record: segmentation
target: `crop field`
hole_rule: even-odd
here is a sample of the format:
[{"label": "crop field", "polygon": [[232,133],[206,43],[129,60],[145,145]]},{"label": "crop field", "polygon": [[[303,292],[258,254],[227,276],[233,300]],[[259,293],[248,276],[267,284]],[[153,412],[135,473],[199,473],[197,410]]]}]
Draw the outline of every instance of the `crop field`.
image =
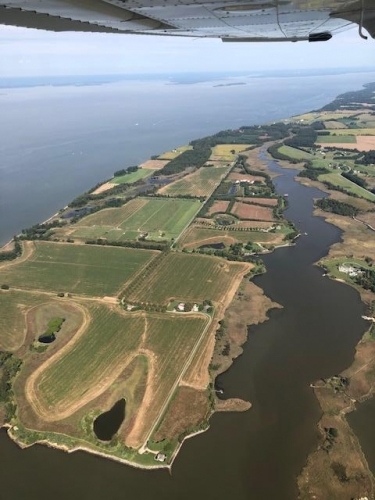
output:
[{"label": "crop field", "polygon": [[[140,446],[144,441],[183,370],[184,366],[207,325],[207,318],[202,315],[192,315],[184,316],[150,313],[117,313],[102,305],[91,305],[88,310],[92,320],[86,325],[85,330],[43,364],[28,379],[26,385],[26,394],[29,401],[38,414],[48,421],[56,421],[67,417],[111,387],[122,376],[123,370],[141,355],[146,361],[148,376],[145,397],[138,402],[138,408],[133,408],[136,419],[130,427],[130,433],[126,436],[132,446]],[[125,380],[120,383],[127,389]]]},{"label": "crop field", "polygon": [[214,201],[214,202],[210,208],[209,207],[208,214],[211,215],[217,213],[225,213],[228,207],[230,202],[225,200],[221,200],[223,201]]},{"label": "crop field", "polygon": [[325,120],[335,120],[345,118],[349,118],[353,115],[358,113],[355,111],[351,112],[347,110],[338,110],[333,112],[329,111],[324,111],[320,113],[313,112],[307,113],[294,117],[294,121],[301,121],[301,120],[309,122],[320,120],[324,121]]},{"label": "crop field", "polygon": [[[238,153],[246,149],[251,146],[248,144],[220,144],[213,147],[211,157],[215,160],[227,161],[231,162],[234,161]],[[234,155],[231,151],[235,151]]]},{"label": "crop field", "polygon": [[48,301],[45,296],[41,296],[14,290],[0,292],[0,350],[9,351],[14,351],[20,347],[24,340],[26,332],[26,319],[25,314],[31,308]]},{"label": "crop field", "polygon": [[11,266],[2,270],[2,279],[12,287],[30,289],[42,290],[54,292],[72,292],[96,296],[116,295],[122,285],[158,253],[145,250],[109,247],[40,242],[34,242],[35,250],[32,256],[27,260]]},{"label": "crop field", "polygon": [[274,207],[278,205],[278,199],[274,198],[260,198],[252,197],[254,198],[247,197],[245,198],[236,198],[237,201],[241,202],[245,202],[251,204],[255,204]]},{"label": "crop field", "polygon": [[[338,129],[331,133],[331,135],[335,134],[335,136],[339,136],[344,135],[344,136],[349,135],[349,136],[354,135],[356,136],[361,135],[375,135],[375,128],[348,128],[344,129]],[[324,137],[328,137],[330,136],[326,136]]]},{"label": "crop field", "polygon": [[337,186],[344,188],[345,190],[358,196],[374,202],[375,200],[375,195],[369,191],[359,186],[347,179],[343,177],[340,173],[332,172],[332,173],[320,175],[319,178],[320,181],[327,181]]},{"label": "crop field", "polygon": [[114,178],[109,181],[115,184],[130,184],[147,177],[152,175],[154,171],[155,170],[149,169],[138,168],[135,172],[131,172],[131,173],[120,176],[112,177]]},{"label": "crop field", "polygon": [[221,180],[227,173],[229,171],[229,167],[225,166],[223,167],[202,167],[194,172],[168,185],[161,188],[158,193],[172,196],[177,195],[188,195],[200,197],[202,196],[206,197],[210,196]]},{"label": "crop field", "polygon": [[81,335],[76,335],[73,340],[44,363],[30,379],[26,387],[30,401],[37,410],[47,416],[47,420],[59,420],[71,414],[96,396],[115,380],[126,366],[135,356],[141,340],[145,325],[145,321],[142,315],[124,315],[114,312],[104,305],[94,304],[89,310],[91,318]]},{"label": "crop field", "polygon": [[162,169],[168,162],[169,164],[169,160],[147,160],[147,161],[143,163],[138,167],[141,168],[144,170],[148,169],[153,171]]},{"label": "crop field", "polygon": [[302,150],[285,145],[284,145],[277,149],[280,153],[285,155],[293,159],[299,160],[303,160],[312,159],[313,155],[309,153]]},{"label": "crop field", "polygon": [[138,211],[147,204],[147,198],[137,198],[130,201],[121,207],[117,208],[108,208],[82,218],[75,226],[78,227],[82,226],[87,227],[100,226],[117,227],[134,213]]},{"label": "crop field", "polygon": [[150,430],[158,417],[174,386],[189,359],[189,357],[201,336],[209,319],[201,315],[189,315],[182,317],[166,314],[162,315],[150,314],[147,317],[147,329],[143,347],[145,351],[152,353],[152,360],[150,356],[148,392],[152,395],[149,401],[144,401],[138,413],[139,422],[130,433],[127,443],[132,446],[137,447],[144,443]]},{"label": "crop field", "polygon": [[345,143],[352,144],[357,142],[356,137],[355,135],[342,135],[336,134],[338,135],[328,135],[318,136],[316,142],[316,143],[323,144],[328,143],[326,144],[335,143],[340,143],[338,144]]},{"label": "crop field", "polygon": [[324,122],[326,129],[335,129],[333,130],[341,129],[345,129],[348,127],[345,125],[346,124],[341,122],[330,120],[328,120]]},{"label": "crop field", "polygon": [[144,302],[162,304],[166,304],[172,299],[193,302],[198,302],[207,299],[218,301],[222,300],[226,294],[233,280],[235,273],[245,268],[244,264],[231,263],[219,258],[208,257],[203,255],[189,255],[182,253],[170,253],[162,260],[145,280],[139,281],[133,289],[129,289],[129,294],[125,289],[125,296],[132,302]]},{"label": "crop field", "polygon": [[188,145],[184,146],[182,146],[170,151],[166,152],[165,152],[158,157],[159,160],[171,160],[177,157],[184,152],[192,149],[192,146]]},{"label": "crop field", "polygon": [[97,213],[84,218],[77,225],[77,229],[71,237],[87,238],[104,237],[111,240],[137,239],[141,234],[148,233],[148,239],[165,240],[177,237],[202,206],[199,200],[190,200],[167,198],[137,198],[130,201],[121,208],[103,210]]},{"label": "crop field", "polygon": [[256,205],[247,204],[247,203],[236,202],[233,207],[231,211],[232,214],[235,215],[241,219],[259,220],[268,221],[273,221],[274,217],[273,212],[271,208],[263,207]]}]

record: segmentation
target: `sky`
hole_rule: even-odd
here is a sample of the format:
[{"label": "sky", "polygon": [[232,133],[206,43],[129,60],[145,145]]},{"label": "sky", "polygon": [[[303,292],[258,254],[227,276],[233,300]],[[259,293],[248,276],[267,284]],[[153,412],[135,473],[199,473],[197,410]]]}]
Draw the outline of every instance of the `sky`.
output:
[{"label": "sky", "polygon": [[310,44],[306,42],[290,43],[242,43],[226,44],[217,39],[206,39],[89,33],[58,33],[0,25],[0,77],[21,76],[156,73],[198,72],[205,71],[251,71],[275,69],[298,69],[375,67],[375,41],[370,38],[366,41],[360,38],[356,27],[334,37],[330,41]]}]

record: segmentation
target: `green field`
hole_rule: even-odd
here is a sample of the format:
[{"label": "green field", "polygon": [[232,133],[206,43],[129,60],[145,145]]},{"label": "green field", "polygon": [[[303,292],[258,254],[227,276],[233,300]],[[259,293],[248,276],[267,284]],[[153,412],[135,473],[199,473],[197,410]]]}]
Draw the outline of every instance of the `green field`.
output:
[{"label": "green field", "polygon": [[327,181],[336,186],[344,188],[348,192],[373,202],[375,202],[375,195],[369,191],[361,187],[347,179],[342,176],[341,173],[335,171],[328,174],[324,174],[319,176],[319,181]]},{"label": "green field", "polygon": [[167,198],[137,198],[130,201],[121,208],[103,210],[99,212],[84,218],[77,225],[72,237],[85,238],[96,238],[101,237],[111,240],[137,239],[142,234],[148,233],[147,239],[154,240],[170,240],[178,237],[181,232],[189,223],[201,207],[201,202],[197,200],[190,200]]},{"label": "green field", "polygon": [[54,292],[70,292],[95,296],[115,295],[126,281],[153,257],[157,253],[145,250],[109,247],[40,242],[35,242],[35,253],[26,261],[1,269],[2,280],[12,287],[30,289],[42,290]]},{"label": "green field", "polygon": [[[356,143],[356,136],[354,135],[339,134],[335,135],[328,135],[318,136],[316,142],[319,143]],[[347,129],[344,131],[346,132],[349,130]]]},{"label": "green field", "polygon": [[[152,405],[147,412],[147,417],[142,420],[143,431],[140,437],[145,437],[158,415],[165,401],[182,370],[195,344],[200,337],[207,322],[204,316],[179,316],[167,314],[144,314],[130,313],[119,314],[102,305],[92,305],[89,310],[92,320],[84,334],[62,356],[57,353],[48,367],[40,373],[35,382],[37,402],[45,411],[58,415],[63,412],[67,413],[93,399],[103,390],[112,385],[123,371],[125,367],[140,355],[149,362],[148,354],[138,352],[140,346],[153,354],[154,358],[152,377],[148,382],[153,389]],[[99,387],[106,380],[108,386]]]},{"label": "green field", "polygon": [[311,154],[302,150],[288,146],[284,145],[277,149],[280,153],[290,157],[290,158],[300,160],[305,160],[314,158],[315,157]]},{"label": "green field", "polygon": [[211,194],[218,185],[223,177],[229,171],[229,167],[225,166],[226,167],[202,167],[194,172],[160,189],[159,194],[174,196],[178,195],[183,196],[187,195],[194,196],[207,197],[211,195]]},{"label": "green field", "polygon": [[37,382],[39,398],[45,408],[52,406],[54,412],[66,411],[70,405],[75,403],[91,390],[95,392],[98,383],[111,375],[119,365],[124,368],[139,346],[144,328],[144,318],[140,315],[125,315],[119,314],[102,305],[95,305],[90,307],[91,320],[86,331],[63,356],[55,355],[56,360],[46,370],[42,372]]},{"label": "green field", "polygon": [[201,302],[205,299],[219,301],[224,298],[236,273],[245,267],[243,263],[231,263],[219,258],[194,254],[170,253],[160,260],[158,264],[148,275],[134,283],[124,292],[126,298],[131,302],[147,302],[167,305],[171,299],[193,302]]},{"label": "green field", "polygon": [[126,174],[121,176],[117,176],[110,180],[109,182],[111,182],[117,184],[130,184],[147,177],[152,175],[155,171],[156,170],[147,169],[143,169],[139,168],[137,171]]}]

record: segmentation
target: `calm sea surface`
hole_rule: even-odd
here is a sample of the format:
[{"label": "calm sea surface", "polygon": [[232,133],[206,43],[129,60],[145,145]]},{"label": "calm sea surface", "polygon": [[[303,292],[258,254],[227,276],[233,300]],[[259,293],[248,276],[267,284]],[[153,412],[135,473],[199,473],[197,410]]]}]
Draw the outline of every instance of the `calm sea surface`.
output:
[{"label": "calm sea surface", "polygon": [[[209,431],[185,443],[173,467],[172,476],[164,471],[140,471],[80,452],[70,455],[38,445],[22,451],[7,438],[5,431],[0,431],[0,497],[7,500],[74,499],[195,500],[259,500],[263,499],[292,500],[297,498],[296,477],[317,440],[316,424],[320,416],[320,410],[309,384],[317,379],[338,373],[351,363],[356,345],[366,326],[361,318],[363,307],[356,291],[342,284],[328,280],[313,264],[327,252],[328,246],[340,238],[341,231],[312,215],[314,197],[325,196],[320,191],[302,186],[294,181],[295,171],[279,169],[272,161],[270,167],[281,174],[275,181],[278,192],[289,193],[290,205],[286,214],[304,234],[294,247],[282,248],[265,257],[268,272],[255,280],[267,295],[285,307],[271,313],[270,321],[250,329],[243,354],[219,380],[226,397],[239,396],[253,402],[252,410],[244,413],[218,414],[213,417]],[[18,212],[12,203],[8,203],[8,217],[25,215],[37,206],[26,188],[37,189],[27,166],[39,172],[39,197],[49,195],[44,202],[45,217],[77,194],[120,166],[137,162],[153,154],[193,138],[225,128],[263,121],[270,121],[322,105],[340,92],[359,87],[358,78],[350,83],[350,74],[342,83],[307,79],[253,82],[247,86],[211,88],[208,84],[188,86],[156,86],[153,94],[141,85],[126,91],[119,85],[85,89],[85,106],[75,92],[82,89],[59,89],[66,97],[45,96],[44,119],[39,117],[41,98],[36,88],[24,93],[24,103],[13,106],[21,127],[22,108],[34,110],[39,132],[29,123],[27,132],[19,135],[20,158],[16,159],[16,134],[8,133],[4,148],[8,150],[8,168],[5,178],[10,176],[23,192],[17,202],[23,209]],[[2,97],[11,112],[16,90]],[[65,135],[71,153],[61,151],[59,138]],[[38,165],[46,151],[52,161]],[[143,96],[137,110],[134,96]],[[61,130],[53,129],[51,122],[57,127],[61,115]],[[164,120],[165,128],[158,128],[158,119]],[[102,115],[111,108],[111,120]],[[43,145],[42,135],[50,139]],[[10,166],[18,166],[17,175]],[[82,186],[75,191],[75,183]]]},{"label": "calm sea surface", "polygon": [[[151,156],[192,140],[224,129],[279,120],[306,111],[320,107],[342,92],[360,88],[363,83],[375,80],[375,72],[316,77],[251,78],[239,77],[221,81],[174,85],[160,80],[150,81],[128,81],[82,86],[48,86],[29,88],[0,88],[0,244],[4,243],[23,228],[45,220],[79,194],[108,177],[117,169],[140,163]],[[246,83],[238,86],[214,86],[234,81]]]}]

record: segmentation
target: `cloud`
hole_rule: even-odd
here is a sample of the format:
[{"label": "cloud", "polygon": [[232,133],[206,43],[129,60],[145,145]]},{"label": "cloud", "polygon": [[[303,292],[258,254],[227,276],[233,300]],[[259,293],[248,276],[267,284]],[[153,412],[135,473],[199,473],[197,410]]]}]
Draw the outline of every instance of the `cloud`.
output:
[{"label": "cloud", "polygon": [[200,39],[131,35],[68,32],[58,33],[8,26],[0,26],[0,76],[27,76],[73,74],[128,73],[153,73],[216,71],[253,71],[269,69],[296,69],[369,66],[373,64],[374,42],[362,40],[355,29],[339,34],[327,43],[310,44],[306,42],[293,43],[241,43],[225,44],[217,39]]}]

